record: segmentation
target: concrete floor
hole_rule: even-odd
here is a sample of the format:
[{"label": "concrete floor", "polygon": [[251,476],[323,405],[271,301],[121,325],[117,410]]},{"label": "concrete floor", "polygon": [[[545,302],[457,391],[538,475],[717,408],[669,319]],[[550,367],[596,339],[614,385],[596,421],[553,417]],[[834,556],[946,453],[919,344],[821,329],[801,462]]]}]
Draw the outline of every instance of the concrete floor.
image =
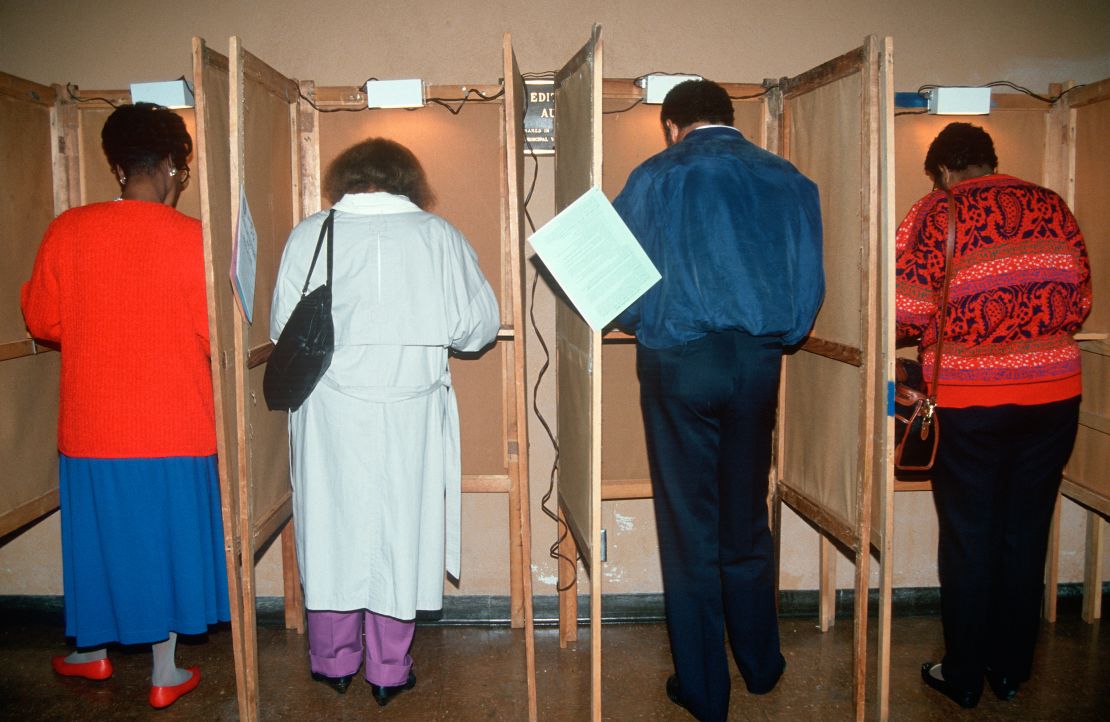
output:
[{"label": "concrete floor", "polygon": [[[527,715],[523,633],[502,627],[419,626],[413,646],[418,685],[381,709],[372,701],[369,687],[358,679],[343,697],[308,677],[306,638],[269,624],[259,628],[261,720],[525,720]],[[94,682],[56,677],[49,667],[49,656],[66,652],[60,618],[54,614],[5,614],[0,627],[0,720],[238,720],[230,629],[217,627],[204,639],[183,639],[178,648],[178,664],[202,668],[200,688],[158,713],[147,706],[150,648],[111,649],[115,675],[108,681]],[[920,683],[919,663],[940,657],[942,647],[940,618],[927,615],[894,619],[890,720],[1110,720],[1110,634],[1106,626],[1085,624],[1074,614],[1062,614],[1056,625],[1043,625],[1033,678],[1008,704],[985,691],[977,710],[966,711]],[[735,670],[730,720],[848,720],[854,717],[850,690],[851,620],[841,619],[830,633],[820,633],[812,619],[791,618],[780,621],[788,669],[775,691],[759,698],[746,694]],[[662,624],[623,624],[604,627],[603,712],[606,720],[692,720],[689,715],[666,699],[663,685],[671,671],[666,632]],[[589,720],[589,633],[583,626],[578,643],[560,650],[556,629],[546,626],[536,632],[538,693],[540,721]]]}]

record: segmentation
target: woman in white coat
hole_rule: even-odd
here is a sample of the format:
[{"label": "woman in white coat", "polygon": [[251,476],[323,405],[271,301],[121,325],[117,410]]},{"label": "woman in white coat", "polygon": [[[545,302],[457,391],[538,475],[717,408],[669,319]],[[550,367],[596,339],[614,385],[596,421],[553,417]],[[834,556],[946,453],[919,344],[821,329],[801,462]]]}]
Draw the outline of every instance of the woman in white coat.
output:
[{"label": "woman in white coat", "polygon": [[[449,222],[427,211],[433,199],[420,163],[407,147],[375,137],[347,149],[329,167],[324,188],[334,204],[333,318],[336,345],[330,368],[305,403],[290,415],[291,466],[297,550],[308,613],[311,676],[343,693],[361,665],[380,706],[415,684],[410,651],[416,610],[440,610],[445,572],[459,576],[460,458],[458,413],[448,365],[448,350],[475,352],[493,342],[500,323],[496,299],[467,240]],[[271,310],[271,338],[277,339],[300,297],[326,211],[305,219],[292,232],[283,253]],[[324,262],[318,263],[310,289],[324,283]]]}]

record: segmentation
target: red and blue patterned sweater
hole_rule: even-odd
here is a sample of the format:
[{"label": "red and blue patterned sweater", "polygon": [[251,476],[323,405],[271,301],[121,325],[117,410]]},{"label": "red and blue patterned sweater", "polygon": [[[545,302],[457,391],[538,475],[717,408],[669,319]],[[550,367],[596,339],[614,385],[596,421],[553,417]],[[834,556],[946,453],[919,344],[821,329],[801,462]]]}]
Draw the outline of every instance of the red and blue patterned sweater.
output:
[{"label": "red and blue patterned sweater", "polygon": [[[1089,260],[1080,229],[1065,202],[1052,191],[1010,176],[994,174],[959,182],[953,187],[957,216],[957,230],[937,396],[938,406],[953,408],[1010,404],[1033,405],[1068,399],[1081,395],[1080,354],[1073,336],[1091,310],[1091,281]],[[949,202],[944,191],[935,191],[917,202],[900,225],[896,238],[897,336],[920,337],[919,351],[926,378],[932,379],[937,337],[937,311],[943,286]]]}]

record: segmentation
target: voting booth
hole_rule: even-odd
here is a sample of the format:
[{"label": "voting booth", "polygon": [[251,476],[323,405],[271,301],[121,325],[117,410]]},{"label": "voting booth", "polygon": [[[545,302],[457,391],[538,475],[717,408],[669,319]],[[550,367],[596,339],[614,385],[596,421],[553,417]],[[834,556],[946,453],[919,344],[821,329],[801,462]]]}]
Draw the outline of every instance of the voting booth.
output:
[{"label": "voting booth", "polygon": [[[260,388],[269,351],[269,306],[278,265],[287,235],[300,219],[320,209],[321,167],[346,146],[371,134],[394,136],[409,145],[427,165],[441,201],[438,210],[465,230],[499,299],[503,323],[494,349],[476,359],[451,359],[463,422],[463,491],[503,495],[508,501],[506,559],[509,567],[512,626],[525,627],[529,717],[536,718],[528,500],[526,414],[521,283],[523,82],[507,34],[502,49],[508,83],[488,89],[491,102],[454,115],[437,105],[415,113],[361,113],[368,126],[337,123],[314,104],[315,84],[291,80],[249,52],[238,38],[231,38],[227,56],[195,37],[192,50],[195,109],[180,111],[194,140],[192,184],[183,192],[177,208],[202,220],[218,448],[239,713],[242,719],[260,718],[259,667],[257,652],[255,566],[264,551],[279,538],[282,552],[286,626],[303,632],[304,612],[293,538],[286,413],[268,411]],[[0,535],[12,535],[57,508],[58,501],[56,435],[59,354],[28,339],[19,306],[19,286],[29,275],[42,233],[54,216],[68,207],[118,196],[118,186],[99,148],[99,131],[114,105],[131,100],[129,93],[43,86],[0,74],[0,140],[7,170],[2,181],[18,203],[6,204],[10,233],[3,236],[13,263],[4,280],[2,317],[7,334],[0,342],[0,373],[6,374],[1,443],[14,468],[0,515]],[[467,164],[443,155],[442,142],[474,147]],[[455,175],[439,179],[442,168]]]},{"label": "voting booth", "polygon": [[[824,535],[852,550],[857,566],[856,637],[853,674],[857,716],[862,720],[865,679],[868,566],[873,534],[882,537],[871,521],[872,497],[886,498],[892,476],[888,465],[890,420],[886,412],[886,391],[893,364],[892,299],[883,308],[883,288],[894,275],[871,273],[872,268],[892,267],[892,236],[882,214],[883,182],[890,184],[888,135],[893,96],[890,75],[891,41],[870,37],[862,47],[803,74],[771,83],[750,112],[739,114],[742,129],[794,163],[821,186],[828,292],[814,331],[799,350],[785,359],[777,434],[773,504],[786,503]],[[610,395],[623,418],[609,433],[631,435],[634,448],[642,448],[642,424],[638,424],[638,394],[627,350],[612,354],[614,363],[606,364],[601,331],[591,328],[565,299],[557,298],[556,338],[559,439],[559,513],[571,532],[562,539],[561,554],[568,561],[580,556],[590,582],[590,623],[592,718],[601,719],[601,503],[606,497],[606,370],[624,364],[615,379],[627,393]],[[585,191],[603,182],[603,97],[601,28],[595,26],[591,39],[556,75],[556,208],[561,211]],[[644,460],[622,448],[620,461],[614,455],[615,489],[609,499],[649,495]],[[562,640],[572,638],[574,568],[560,561]],[[630,168],[642,159],[625,161]]]}]

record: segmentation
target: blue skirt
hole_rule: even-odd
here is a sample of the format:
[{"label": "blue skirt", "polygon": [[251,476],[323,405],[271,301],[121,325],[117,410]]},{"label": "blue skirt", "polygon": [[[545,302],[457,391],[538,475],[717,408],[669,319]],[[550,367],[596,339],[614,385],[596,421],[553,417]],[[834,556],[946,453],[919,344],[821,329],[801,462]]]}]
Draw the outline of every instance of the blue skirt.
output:
[{"label": "blue skirt", "polygon": [[97,459],[68,457],[60,454],[61,524],[66,635],[75,638],[78,648],[97,647],[114,641],[125,644],[154,643],[166,640],[170,632],[197,634],[207,631],[208,625],[230,619],[229,603],[218,475],[215,456],[141,459]]}]

